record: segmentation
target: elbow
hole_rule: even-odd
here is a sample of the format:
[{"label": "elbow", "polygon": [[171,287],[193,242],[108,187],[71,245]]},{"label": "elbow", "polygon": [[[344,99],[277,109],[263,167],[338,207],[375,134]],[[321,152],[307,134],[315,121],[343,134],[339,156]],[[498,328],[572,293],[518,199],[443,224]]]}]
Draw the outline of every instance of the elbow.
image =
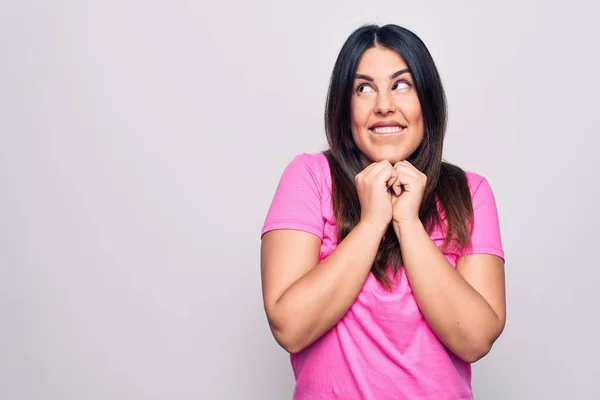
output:
[{"label": "elbow", "polygon": [[487,343],[482,341],[481,343],[471,343],[463,348],[456,352],[456,355],[464,361],[468,363],[474,363],[480,360],[486,356],[490,352],[492,348],[492,344],[488,342]]},{"label": "elbow", "polygon": [[284,350],[291,354],[300,352],[310,344],[305,340],[309,335],[304,334],[299,327],[295,326],[291,321],[280,318],[278,318],[276,313],[271,310],[267,310],[267,317],[270,329],[275,340]]},{"label": "elbow", "polygon": [[474,363],[480,360],[490,353],[495,342],[501,334],[504,328],[504,321],[498,320],[498,324],[494,325],[493,329],[489,329],[485,331],[481,331],[476,335],[471,335],[468,339],[464,340],[463,344],[455,354],[467,363]]},{"label": "elbow", "polygon": [[455,354],[467,363],[474,363],[485,357],[492,349],[493,345],[500,334],[501,330],[500,330],[490,335],[479,335],[466,339]]},{"label": "elbow", "polygon": [[304,341],[300,340],[300,335],[296,334],[291,330],[284,330],[273,328],[271,328],[274,337],[277,343],[287,352],[291,354],[298,353],[308,346]]}]

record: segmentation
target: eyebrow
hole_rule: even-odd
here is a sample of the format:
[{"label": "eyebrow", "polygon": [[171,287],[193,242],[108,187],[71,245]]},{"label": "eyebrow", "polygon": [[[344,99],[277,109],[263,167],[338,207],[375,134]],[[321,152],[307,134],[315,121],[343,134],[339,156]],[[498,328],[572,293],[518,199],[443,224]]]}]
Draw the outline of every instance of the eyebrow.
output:
[{"label": "eyebrow", "polygon": [[[391,75],[390,74],[390,79],[393,79],[407,72],[411,72],[410,71],[408,68],[397,71]],[[361,74],[356,74],[355,77],[355,79],[362,79],[373,82],[374,80],[375,79],[367,75]]]}]

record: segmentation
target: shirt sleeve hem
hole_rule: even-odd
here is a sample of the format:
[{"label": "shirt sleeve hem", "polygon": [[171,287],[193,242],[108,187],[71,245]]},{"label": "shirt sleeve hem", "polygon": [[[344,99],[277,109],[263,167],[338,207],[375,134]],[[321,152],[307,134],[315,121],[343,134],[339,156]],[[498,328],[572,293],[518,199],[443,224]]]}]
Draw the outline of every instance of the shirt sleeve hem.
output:
[{"label": "shirt sleeve hem", "polygon": [[505,260],[505,255],[503,251],[503,250],[497,248],[497,247],[481,245],[474,245],[470,251],[466,254],[485,254],[494,255],[499,257]]},{"label": "shirt sleeve hem", "polygon": [[261,233],[261,238],[266,233],[273,230],[285,229],[292,230],[297,230],[306,232],[312,234],[316,236],[321,240],[323,240],[323,236],[322,229],[312,226],[307,225],[302,223],[289,221],[290,222],[272,222],[267,224],[262,228]]}]

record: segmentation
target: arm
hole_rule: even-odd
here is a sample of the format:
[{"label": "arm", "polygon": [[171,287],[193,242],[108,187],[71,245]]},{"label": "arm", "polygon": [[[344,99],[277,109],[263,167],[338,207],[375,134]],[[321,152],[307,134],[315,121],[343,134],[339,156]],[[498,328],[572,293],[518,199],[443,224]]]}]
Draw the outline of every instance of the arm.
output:
[{"label": "arm", "polygon": [[340,320],[354,302],[368,275],[374,260],[384,232],[391,220],[391,204],[386,182],[394,179],[395,171],[389,162],[374,163],[358,174],[355,180],[361,207],[361,220],[328,257],[319,262],[321,240],[317,236],[322,230],[322,217],[320,209],[320,191],[316,189],[319,179],[297,159],[285,170],[267,218],[268,232],[263,235],[261,254],[261,263],[264,305],[272,332],[279,344],[289,352],[298,352],[311,344]]},{"label": "arm", "polygon": [[456,355],[467,362],[474,362],[486,355],[504,328],[505,319],[504,266],[503,260],[499,256],[482,254],[462,256],[455,270],[429,236],[420,221],[415,222],[397,226],[396,230],[401,246],[407,276],[420,309],[431,328],[441,341]]},{"label": "arm", "polygon": [[455,270],[429,236],[418,217],[418,212],[427,177],[405,160],[394,166],[406,191],[394,200],[393,226],[399,240],[407,276],[421,312],[435,334],[454,354],[468,362],[474,362],[487,354],[505,326],[505,299],[504,266],[497,212],[493,194],[486,180],[482,178],[472,195],[474,212],[474,226],[472,234],[472,252],[478,254],[462,255]]},{"label": "arm", "polygon": [[328,257],[319,263],[320,240],[315,236],[305,232],[290,230],[277,230],[266,233],[263,239],[261,253],[262,276],[264,305],[272,332],[278,343],[290,353],[298,352],[311,344],[338,322],[354,301],[367,277],[379,246],[383,232],[381,228],[365,223],[359,223]]}]

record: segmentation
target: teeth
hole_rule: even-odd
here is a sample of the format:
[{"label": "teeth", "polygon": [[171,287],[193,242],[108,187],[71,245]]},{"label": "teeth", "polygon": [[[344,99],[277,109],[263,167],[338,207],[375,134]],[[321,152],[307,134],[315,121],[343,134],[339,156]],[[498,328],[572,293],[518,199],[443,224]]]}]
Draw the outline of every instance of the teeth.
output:
[{"label": "teeth", "polygon": [[394,126],[390,127],[381,127],[373,128],[372,130],[376,133],[380,134],[395,133],[401,132],[403,128],[399,126]]}]

